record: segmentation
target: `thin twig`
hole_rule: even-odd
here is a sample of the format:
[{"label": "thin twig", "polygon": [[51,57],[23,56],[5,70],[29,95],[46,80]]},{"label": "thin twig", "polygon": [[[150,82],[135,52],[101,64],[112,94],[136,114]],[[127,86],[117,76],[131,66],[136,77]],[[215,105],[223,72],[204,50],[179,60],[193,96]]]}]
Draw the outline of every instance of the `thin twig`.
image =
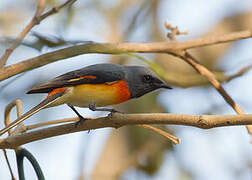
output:
[{"label": "thin twig", "polygon": [[25,126],[24,131],[24,132],[30,130],[46,126],[54,125],[57,124],[69,122],[73,122],[73,121],[75,122],[79,120],[79,118],[68,118],[60,120],[55,120],[49,121],[38,123],[31,125],[29,125]]},{"label": "thin twig", "polygon": [[[200,62],[189,53],[185,50],[178,50],[180,51],[175,51],[172,54],[178,57],[179,57],[192,66],[197,72],[203,76],[205,76],[208,80],[213,86],[220,94],[229,105],[234,109],[237,114],[244,114],[243,110],[240,107],[231,97],[225,90],[217,79],[215,75],[205,67],[199,63]],[[169,30],[174,31],[168,36],[171,40],[176,41],[176,37],[174,37],[178,34],[180,34],[180,32],[177,27],[173,28],[170,24],[166,26]],[[248,126],[249,125],[246,126],[249,134],[252,135],[252,126]]]},{"label": "thin twig", "polygon": [[[10,124],[10,113],[13,107],[16,106],[17,117],[20,117],[22,113],[22,101],[18,99],[14,101],[7,105],[5,109],[4,119],[6,120],[4,122],[6,127],[7,126]],[[12,130],[10,129],[8,132],[9,136],[10,135],[12,134]],[[23,125],[21,122],[19,126],[22,126]]]},{"label": "thin twig", "polygon": [[[186,51],[182,51],[174,54],[175,55],[186,61],[189,64],[198,72],[202,75],[206,77],[213,86],[220,94],[224,99],[234,110],[237,114],[244,114],[243,110],[240,107],[231,97],[225,90],[222,86],[220,82],[216,79],[215,75],[205,67],[198,62],[194,57],[187,52]],[[252,135],[252,126],[246,126],[248,131],[248,133]]]},{"label": "thin twig", "polygon": [[174,144],[178,144],[180,143],[180,139],[174,136],[167,132],[155,127],[148,125],[144,124],[142,125],[138,125],[136,126],[143,127],[150,130],[163,136],[167,138],[173,142]]},{"label": "thin twig", "polygon": [[69,4],[73,4],[76,0],[69,0],[59,6],[57,6],[53,8],[47,12],[43,14],[42,13],[45,8],[45,0],[39,0],[38,6],[34,16],[32,19],[29,23],[19,35],[17,39],[17,40],[13,46],[7,49],[0,59],[0,68],[4,67],[8,59],[11,54],[22,42],[25,37],[30,31],[34,26],[40,24],[40,22],[49,16],[58,12],[60,9]]},{"label": "thin twig", "polygon": [[39,17],[39,21],[41,21],[49,16],[54,14],[58,12],[58,11],[64,7],[69,5],[70,6],[78,0],[67,0],[66,2],[58,6],[53,7],[52,9],[43,14]]},{"label": "thin twig", "polygon": [[252,115],[203,115],[195,115],[173,114],[163,113],[131,114],[124,114],[116,113],[110,118],[98,118],[94,120],[89,120],[79,124],[77,127],[75,122],[62,125],[45,128],[33,131],[20,134],[15,134],[6,138],[0,139],[0,149],[15,148],[23,144],[43,139],[60,135],[73,133],[76,132],[101,128],[110,127],[118,128],[122,126],[128,125],[151,124],[168,124],[179,125],[192,126],[204,129],[227,126],[248,125],[252,125]]},{"label": "thin twig", "polygon": [[[49,121],[38,123],[32,125],[28,125],[24,127],[22,132],[26,132],[26,131],[34,129],[39,128],[46,126],[54,125],[62,123],[70,122],[74,122],[79,121],[79,118],[77,117],[75,118],[67,118],[59,120],[55,120]],[[83,117],[91,120],[93,120],[97,118],[89,117]]]},{"label": "thin twig", "polygon": [[[62,123],[71,122],[75,122],[79,120],[79,118],[77,117],[75,118],[68,118],[60,120],[47,121],[45,122],[39,123],[32,125],[28,125],[23,128],[24,130],[24,132],[30,130],[43,127],[46,126],[58,124]],[[178,144],[180,143],[180,139],[170,134],[169,133],[162,130],[149,125],[137,125],[137,126],[146,128],[155,132],[171,140],[173,143]],[[88,118],[91,119],[97,119],[95,118]]]},{"label": "thin twig", "polygon": [[168,33],[167,32],[167,37],[172,41],[176,41],[176,36],[179,35],[185,35],[189,33],[187,31],[181,32],[178,27],[173,27],[172,24],[170,24],[167,20],[165,23],[165,27],[169,30],[171,31]]},{"label": "thin twig", "polygon": [[247,31],[243,31],[222,35],[207,37],[185,42],[165,42],[143,43],[88,43],[65,48],[48,53],[14,64],[0,69],[0,81],[11,77],[17,74],[36,68],[40,67],[47,64],[71,57],[83,54],[91,53],[114,54],[118,54],[135,52],[144,53],[166,53],[171,54],[178,50],[182,50],[199,47],[216,44],[229,42],[231,41],[243,39],[252,37],[252,32],[248,30]]},{"label": "thin twig", "polygon": [[[187,88],[186,87],[200,86],[209,85],[209,81],[204,77],[199,74],[192,73],[190,74],[177,73],[169,72],[165,71],[160,65],[154,62],[149,61],[143,57],[139,55],[131,53],[127,53],[127,55],[138,59],[142,61],[147,64],[150,69],[151,69],[155,72],[164,80],[169,84],[175,86]],[[245,66],[236,73],[232,75],[225,75],[225,72],[213,71],[212,72],[215,76],[218,81],[221,82],[227,82],[237,77],[239,77],[251,69],[251,66]]]},{"label": "thin twig", "polygon": [[28,33],[35,25],[39,23],[37,20],[37,19],[41,14],[45,8],[45,0],[39,0],[38,4],[37,9],[33,18],[32,19],[24,29],[18,36],[17,40],[13,46],[7,49],[6,50],[2,57],[0,59],[0,67],[3,67],[6,63],[8,59],[8,58],[11,54],[21,43],[24,38]]},{"label": "thin twig", "polygon": [[4,154],[5,159],[7,163],[8,168],[11,175],[12,180],[16,180],[15,176],[14,178],[14,173],[13,172],[8,158],[7,153],[5,149],[2,149]]}]

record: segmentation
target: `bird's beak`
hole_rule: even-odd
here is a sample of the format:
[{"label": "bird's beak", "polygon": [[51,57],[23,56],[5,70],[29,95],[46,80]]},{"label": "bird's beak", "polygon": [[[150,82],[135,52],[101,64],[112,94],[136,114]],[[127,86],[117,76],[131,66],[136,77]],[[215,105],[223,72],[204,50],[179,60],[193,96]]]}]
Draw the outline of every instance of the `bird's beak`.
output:
[{"label": "bird's beak", "polygon": [[167,83],[166,85],[165,83],[161,85],[161,88],[172,89],[172,87],[170,87]]}]

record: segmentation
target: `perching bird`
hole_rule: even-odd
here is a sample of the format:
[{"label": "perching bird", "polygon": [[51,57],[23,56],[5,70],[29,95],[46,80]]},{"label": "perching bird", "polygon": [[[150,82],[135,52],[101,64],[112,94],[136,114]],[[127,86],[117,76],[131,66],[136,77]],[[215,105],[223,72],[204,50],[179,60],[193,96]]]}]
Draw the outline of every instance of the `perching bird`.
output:
[{"label": "perching bird", "polygon": [[7,131],[42,109],[45,108],[66,104],[76,113],[81,120],[86,120],[77,111],[73,106],[84,107],[88,107],[92,110],[107,111],[113,112],[116,110],[105,108],[98,109],[95,107],[102,107],[121,103],[131,99],[140,97],[145,94],[160,88],[165,88],[170,89],[172,88],[163,81],[153,72],[147,68],[142,66],[125,66],[114,64],[97,64],[88,66],[78,70],[72,71],[57,77],[54,79],[44,84],[34,87],[27,92],[28,94],[37,93],[48,93],[48,96],[42,102],[0,131],[0,135],[4,134]]}]

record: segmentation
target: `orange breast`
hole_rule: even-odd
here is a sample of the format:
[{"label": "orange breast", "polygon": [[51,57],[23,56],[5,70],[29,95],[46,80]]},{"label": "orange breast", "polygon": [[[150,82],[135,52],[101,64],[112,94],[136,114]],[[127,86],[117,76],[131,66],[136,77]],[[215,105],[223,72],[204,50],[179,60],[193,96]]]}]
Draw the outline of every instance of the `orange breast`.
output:
[{"label": "orange breast", "polygon": [[120,80],[122,81],[117,81],[117,82],[107,86],[111,86],[108,88],[114,89],[115,93],[115,100],[116,104],[126,101],[130,99],[130,92],[126,83],[124,80]]},{"label": "orange breast", "polygon": [[121,103],[130,99],[130,92],[127,86],[127,83],[123,80],[119,80],[121,81],[110,82],[112,83],[98,84],[85,84],[74,86],[71,92],[71,95],[67,98],[66,103],[68,103],[75,106],[83,107],[87,107],[91,102],[95,102],[97,106],[98,107],[99,107]]}]

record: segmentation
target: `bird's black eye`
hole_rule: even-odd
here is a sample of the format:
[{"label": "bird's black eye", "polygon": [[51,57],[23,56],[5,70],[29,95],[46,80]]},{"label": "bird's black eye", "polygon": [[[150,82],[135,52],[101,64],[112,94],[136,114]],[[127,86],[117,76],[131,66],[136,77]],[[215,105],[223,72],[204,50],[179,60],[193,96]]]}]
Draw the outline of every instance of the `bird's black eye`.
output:
[{"label": "bird's black eye", "polygon": [[151,82],[153,78],[151,77],[153,76],[148,75],[144,75],[143,77],[143,81],[147,83]]}]

